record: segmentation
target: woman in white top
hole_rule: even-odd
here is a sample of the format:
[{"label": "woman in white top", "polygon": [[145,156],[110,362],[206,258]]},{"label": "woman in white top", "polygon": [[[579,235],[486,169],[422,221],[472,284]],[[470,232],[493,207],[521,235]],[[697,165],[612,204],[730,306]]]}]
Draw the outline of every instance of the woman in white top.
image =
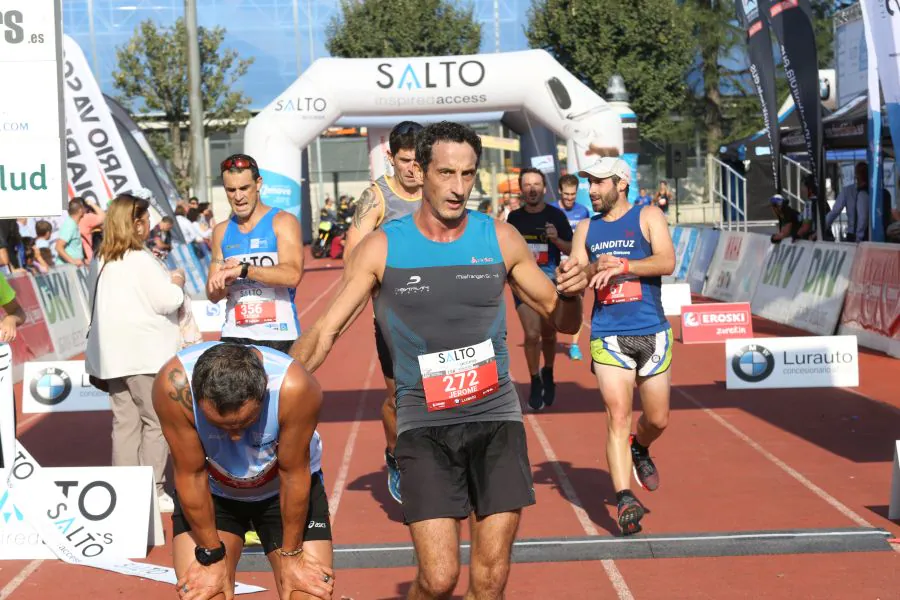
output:
[{"label": "woman in white top", "polygon": [[153,467],[161,511],[172,510],[172,500],[163,490],[165,468],[168,456],[168,448],[152,403],[152,386],[155,375],[167,360],[179,350],[182,345],[177,313],[184,300],[184,272],[171,272],[144,246],[150,231],[149,202],[123,194],[110,203],[104,225],[104,235],[93,270],[97,275],[93,283],[92,323],[87,340],[86,369],[89,374],[107,383],[113,415],[112,442],[112,465],[117,466],[149,465]]}]

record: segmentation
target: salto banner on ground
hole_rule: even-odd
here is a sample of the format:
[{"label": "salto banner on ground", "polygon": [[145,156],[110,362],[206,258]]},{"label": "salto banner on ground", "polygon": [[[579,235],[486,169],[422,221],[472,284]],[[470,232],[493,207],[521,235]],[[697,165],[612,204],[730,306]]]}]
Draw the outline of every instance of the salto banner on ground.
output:
[{"label": "salto banner on ground", "polygon": [[64,126],[61,66],[61,19],[60,0],[4,0],[0,6],[0,33],[0,80],[2,87],[0,94],[0,219],[30,216],[59,216],[66,202],[65,177]]},{"label": "salto banner on ground", "polygon": [[738,21],[746,32],[748,52],[750,61],[750,74],[756,88],[764,125],[769,141],[771,165],[776,194],[782,191],[780,162],[780,130],[777,116],[778,108],[776,91],[774,59],[768,21],[760,11],[757,0],[735,0]]}]

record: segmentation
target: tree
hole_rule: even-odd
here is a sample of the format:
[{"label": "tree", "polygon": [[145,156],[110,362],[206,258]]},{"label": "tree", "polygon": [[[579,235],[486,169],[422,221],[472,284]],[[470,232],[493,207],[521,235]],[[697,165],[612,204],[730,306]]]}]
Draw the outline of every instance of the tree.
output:
[{"label": "tree", "polygon": [[692,40],[683,33],[691,28],[687,17],[674,0],[537,0],[530,11],[526,35],[532,47],[546,49],[568,70],[603,97],[611,75],[621,73],[630,96],[630,103],[638,118],[641,137],[662,142],[675,136],[679,125],[670,118],[672,114],[680,111],[684,103],[686,89],[685,78],[691,63],[693,48]]},{"label": "tree", "polygon": [[[160,113],[168,128],[167,134],[151,133],[149,140],[161,157],[170,160],[173,166],[175,182],[180,192],[186,195],[191,183],[192,154],[189,136],[182,135],[182,129],[189,121],[189,86],[186,44],[186,29],[183,19],[179,18],[171,27],[159,27],[150,20],[140,23],[130,41],[116,50],[118,69],[113,73],[114,85],[121,94],[117,99],[129,112]],[[222,28],[207,29],[200,27],[199,32],[202,101],[204,109],[204,123],[207,134],[219,131],[232,132],[250,118],[248,108],[251,98],[234,89],[239,79],[247,72],[254,58],[240,58],[236,51],[222,48],[226,31]]]},{"label": "tree", "polygon": [[481,25],[474,19],[472,9],[461,9],[446,0],[341,0],[341,14],[335,17],[328,26],[326,47],[332,56],[350,58],[394,57],[401,56],[435,56],[473,54],[479,51],[481,39]]}]

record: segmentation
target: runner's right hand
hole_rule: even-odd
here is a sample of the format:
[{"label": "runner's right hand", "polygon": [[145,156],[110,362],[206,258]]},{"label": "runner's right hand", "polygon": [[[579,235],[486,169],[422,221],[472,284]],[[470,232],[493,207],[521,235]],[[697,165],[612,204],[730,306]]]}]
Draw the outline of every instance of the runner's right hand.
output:
[{"label": "runner's right hand", "polygon": [[227,561],[222,560],[207,567],[200,565],[197,561],[193,561],[185,574],[177,581],[176,586],[179,600],[209,600],[220,594],[224,594],[226,600],[234,600],[234,584],[229,575]]}]

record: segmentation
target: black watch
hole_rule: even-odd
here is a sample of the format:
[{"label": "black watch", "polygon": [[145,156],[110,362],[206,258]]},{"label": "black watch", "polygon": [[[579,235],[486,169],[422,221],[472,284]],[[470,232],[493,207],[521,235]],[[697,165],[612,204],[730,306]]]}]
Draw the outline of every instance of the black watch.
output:
[{"label": "black watch", "polygon": [[241,269],[239,277],[241,279],[247,279],[249,270],[250,264],[246,262],[242,262],[244,263],[241,263]]},{"label": "black watch", "polygon": [[218,548],[213,549],[209,549],[198,546],[195,549],[195,557],[198,563],[204,566],[209,566],[218,562],[224,559],[226,554],[226,548],[224,543],[222,542]]}]

